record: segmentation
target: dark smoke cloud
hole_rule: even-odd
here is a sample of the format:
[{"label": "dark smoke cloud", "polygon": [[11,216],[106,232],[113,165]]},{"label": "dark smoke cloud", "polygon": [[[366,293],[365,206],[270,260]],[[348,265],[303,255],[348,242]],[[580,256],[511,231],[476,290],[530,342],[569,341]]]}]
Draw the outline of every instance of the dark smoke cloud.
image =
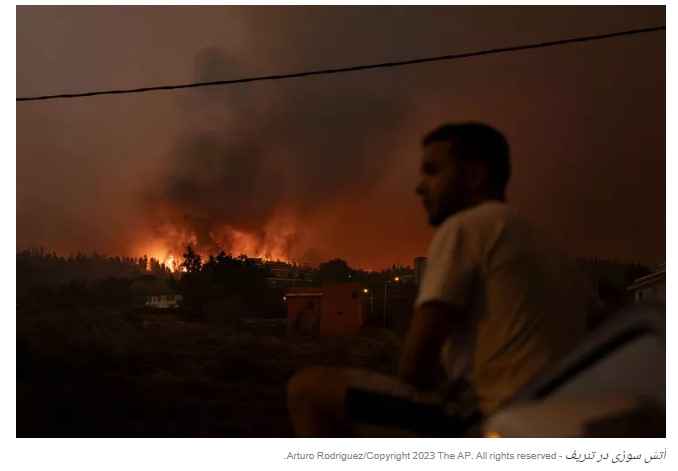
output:
[{"label": "dark smoke cloud", "polygon": [[[508,199],[563,239],[577,255],[657,263],[665,260],[665,34],[655,33],[560,47],[397,68],[229,86],[17,104],[17,247],[40,246],[66,254],[77,250],[163,257],[168,249],[177,257],[183,241],[199,242],[208,251],[246,245],[249,251],[273,246],[287,254],[321,261],[339,256],[364,267],[380,268],[424,254],[432,233],[415,193],[420,136],[446,121],[483,120],[505,132],[513,148],[513,176],[508,189]],[[665,24],[665,7],[101,7],[17,7],[17,95],[24,96],[239,78],[392,61],[532,43]],[[260,241],[253,248],[249,235]]]},{"label": "dark smoke cloud", "polygon": [[[349,192],[367,192],[379,168],[387,162],[388,155],[366,155],[368,143],[383,137],[406,112],[407,103],[402,97],[402,85],[390,85],[358,76],[327,77],[317,80],[277,83],[256,87],[220,87],[196,89],[178,101],[178,105],[189,117],[187,128],[173,145],[168,160],[169,170],[153,200],[170,206],[175,212],[173,223],[186,226],[197,235],[197,244],[209,252],[230,243],[215,240],[215,226],[224,225],[262,237],[266,236],[266,224],[278,210],[293,207],[300,217]],[[196,56],[195,81],[209,82],[247,75],[222,47],[214,46],[203,49]],[[282,243],[292,251],[297,250],[308,258],[313,247],[294,247],[299,240],[296,233],[290,233]],[[156,208],[151,206],[151,214],[157,214]]]}]

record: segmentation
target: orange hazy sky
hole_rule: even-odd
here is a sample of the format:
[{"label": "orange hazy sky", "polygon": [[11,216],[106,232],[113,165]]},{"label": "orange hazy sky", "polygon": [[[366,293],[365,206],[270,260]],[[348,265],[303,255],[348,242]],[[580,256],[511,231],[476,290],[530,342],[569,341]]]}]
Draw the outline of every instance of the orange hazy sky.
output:
[{"label": "orange hazy sky", "polygon": [[[247,244],[283,251],[288,257],[316,262],[342,256],[353,266],[378,269],[425,254],[432,233],[413,190],[417,180],[420,136],[447,121],[481,120],[503,131],[511,144],[514,169],[507,196],[563,240],[576,255],[658,264],[664,261],[666,241],[665,108],[665,34],[661,32],[588,43],[461,60],[346,74],[198,89],[48,101],[17,103],[17,248],[40,246],[66,254],[77,250],[136,255],[176,251],[188,234],[209,250]],[[401,60],[509,46],[665,24],[665,7],[17,7],[17,96],[28,96],[226,79]]]}]

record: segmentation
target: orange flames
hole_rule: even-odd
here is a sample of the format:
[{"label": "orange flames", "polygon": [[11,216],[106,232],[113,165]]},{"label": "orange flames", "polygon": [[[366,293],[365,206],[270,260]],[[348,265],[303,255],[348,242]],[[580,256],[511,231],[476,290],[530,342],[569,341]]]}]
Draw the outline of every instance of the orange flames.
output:
[{"label": "orange flames", "polygon": [[175,260],[173,255],[170,254],[163,262],[166,268],[170,270],[172,272],[181,271],[185,272],[186,268],[181,266],[181,262]]},{"label": "orange flames", "polygon": [[199,244],[196,234],[188,228],[176,225],[166,224],[157,231],[161,234],[153,238],[147,243],[140,246],[136,252],[152,257],[164,264],[172,272],[186,270],[181,265],[182,257],[187,245],[191,245],[198,254],[205,260],[209,254],[215,254],[222,251],[235,257],[244,254],[252,258],[260,258],[266,260],[272,260],[291,261],[295,256],[294,249],[298,250],[305,245],[300,233],[297,218],[289,215],[276,214],[259,233],[242,230],[227,224],[214,223],[209,233],[211,247],[204,247]]}]

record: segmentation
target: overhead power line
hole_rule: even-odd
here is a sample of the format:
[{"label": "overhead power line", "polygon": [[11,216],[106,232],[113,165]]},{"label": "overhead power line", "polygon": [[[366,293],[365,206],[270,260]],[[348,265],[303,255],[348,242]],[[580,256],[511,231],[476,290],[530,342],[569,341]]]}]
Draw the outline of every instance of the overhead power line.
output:
[{"label": "overhead power line", "polygon": [[236,79],[175,85],[154,86],[132,89],[125,89],[98,91],[79,93],[25,97],[18,97],[15,101],[31,101],[64,98],[73,98],[105,95],[140,93],[154,91],[204,87],[211,86],[229,85],[261,81],[278,80],[311,76],[316,75],[325,75],[352,72],[364,70],[411,65],[437,61],[452,60],[478,56],[511,52],[585,42],[646,33],[661,31],[666,29],[666,25],[641,29],[629,30],[598,35],[572,38],[532,44],[440,56],[413,59],[409,60],[352,66],[348,67],[274,75]]}]

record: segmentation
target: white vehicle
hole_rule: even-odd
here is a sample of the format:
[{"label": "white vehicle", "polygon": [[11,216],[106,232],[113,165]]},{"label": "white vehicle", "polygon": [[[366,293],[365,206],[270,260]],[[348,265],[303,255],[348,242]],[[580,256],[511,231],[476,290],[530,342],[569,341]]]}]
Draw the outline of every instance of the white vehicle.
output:
[{"label": "white vehicle", "polygon": [[592,334],[590,338],[552,369],[536,378],[489,418],[467,430],[465,436],[511,437],[666,437],[666,328],[664,304],[634,305],[624,310]]}]

